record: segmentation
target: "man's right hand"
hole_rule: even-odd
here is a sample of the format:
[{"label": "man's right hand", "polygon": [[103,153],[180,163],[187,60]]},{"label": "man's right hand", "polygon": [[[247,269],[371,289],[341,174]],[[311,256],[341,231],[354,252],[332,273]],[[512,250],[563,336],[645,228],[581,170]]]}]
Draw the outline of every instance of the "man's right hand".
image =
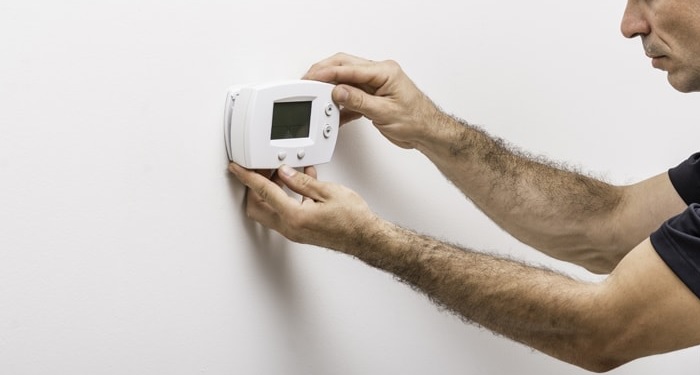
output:
[{"label": "man's right hand", "polygon": [[376,62],[345,54],[339,53],[312,66],[303,78],[336,84],[333,94],[333,100],[344,108],[341,111],[341,125],[363,116],[371,120],[381,133],[395,144],[403,148],[416,148],[417,143],[424,139],[430,123],[434,122],[439,110],[426,95],[421,92],[395,61]]}]

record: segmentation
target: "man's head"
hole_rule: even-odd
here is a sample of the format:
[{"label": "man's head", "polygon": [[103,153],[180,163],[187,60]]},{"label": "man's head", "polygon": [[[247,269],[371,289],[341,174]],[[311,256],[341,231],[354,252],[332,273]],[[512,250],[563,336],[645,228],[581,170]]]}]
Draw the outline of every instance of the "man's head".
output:
[{"label": "man's head", "polygon": [[652,57],[652,65],[656,68],[667,71],[669,83],[677,90],[683,92],[700,91],[700,0],[628,0],[626,9],[622,20],[621,29],[624,36],[630,39],[637,36],[641,37],[646,56]]}]

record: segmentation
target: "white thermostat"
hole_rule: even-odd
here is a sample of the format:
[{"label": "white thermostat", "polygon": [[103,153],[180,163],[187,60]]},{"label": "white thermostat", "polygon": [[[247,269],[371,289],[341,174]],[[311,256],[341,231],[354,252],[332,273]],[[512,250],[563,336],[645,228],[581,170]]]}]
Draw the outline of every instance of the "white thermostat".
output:
[{"label": "white thermostat", "polygon": [[227,91],[224,119],[224,136],[229,160],[249,169],[274,169],[284,164],[294,167],[301,167],[330,162],[335,147],[339,128],[339,109],[330,96],[335,85],[315,81],[303,80],[295,80],[234,86]]}]

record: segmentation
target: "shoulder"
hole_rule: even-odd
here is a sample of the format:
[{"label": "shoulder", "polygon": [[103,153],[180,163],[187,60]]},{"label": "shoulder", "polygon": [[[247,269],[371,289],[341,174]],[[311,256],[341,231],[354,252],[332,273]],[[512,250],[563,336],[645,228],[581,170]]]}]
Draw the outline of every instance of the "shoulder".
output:
[{"label": "shoulder", "polygon": [[696,295],[700,298],[700,204],[693,203],[684,212],[666,221],[658,230],[651,234],[650,239],[653,246],[660,257],[684,284]]},{"label": "shoulder", "polygon": [[607,332],[607,341],[602,344],[601,351],[616,355],[622,363],[645,356],[683,349],[700,344],[700,326],[696,323],[700,315],[700,299],[675,273],[658,254],[649,240],[645,240],[632,250],[601,285],[595,303],[599,308],[597,318],[601,325],[601,329]]},{"label": "shoulder", "polygon": [[679,194],[687,204],[695,202],[700,202],[700,152],[699,152],[692,155],[675,167],[669,170],[669,176],[674,187]]}]

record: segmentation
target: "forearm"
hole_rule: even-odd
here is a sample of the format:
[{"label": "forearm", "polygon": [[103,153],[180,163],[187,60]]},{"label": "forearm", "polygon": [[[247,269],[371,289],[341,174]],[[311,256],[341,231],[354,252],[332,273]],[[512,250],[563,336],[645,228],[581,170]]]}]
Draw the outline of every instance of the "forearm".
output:
[{"label": "forearm", "polygon": [[622,189],[581,174],[526,155],[511,149],[502,141],[477,128],[439,111],[428,133],[416,146],[423,153],[470,199],[494,221],[518,239],[552,256],[577,263],[597,271],[609,271],[626,252],[643,238],[631,238],[624,242],[614,238],[614,216],[623,196]]},{"label": "forearm", "polygon": [[625,231],[623,239],[614,229],[617,225],[616,210],[623,198],[623,190],[586,176],[547,164],[510,150],[504,144],[476,128],[464,124],[445,114],[407,77],[398,64],[392,61],[377,62],[342,54],[338,54],[312,67],[304,78],[339,83],[334,92],[334,99],[342,106],[347,118],[367,117],[387,139],[399,147],[419,149],[481,209],[503,228],[522,241],[552,256],[579,264],[598,272],[609,272],[621,257],[649,233],[649,226],[640,226],[633,235]]},{"label": "forearm", "polygon": [[[248,188],[246,212],[249,217],[293,240],[331,248],[354,256],[372,266],[390,272],[427,295],[433,300],[469,320],[560,359],[593,370],[607,370],[636,358],[695,345],[700,341],[700,331],[690,329],[700,312],[697,298],[674,274],[656,252],[648,240],[643,242],[624,259],[604,282],[594,284],[578,282],[560,274],[508,260],[477,253],[402,229],[377,217],[357,194],[343,186],[317,181],[315,169],[309,166],[302,174],[288,167],[281,167],[272,179],[232,164],[229,168]],[[301,200],[289,196],[282,185],[303,196]]]},{"label": "forearm", "polygon": [[380,227],[365,231],[366,236],[342,249],[370,265],[389,272],[427,295],[434,301],[470,321],[562,360],[585,367],[591,367],[589,360],[594,360],[594,356],[587,357],[596,346],[594,332],[601,330],[590,313],[594,307],[597,285],[577,282],[560,274],[511,261],[469,251],[409,231],[384,222]]}]

